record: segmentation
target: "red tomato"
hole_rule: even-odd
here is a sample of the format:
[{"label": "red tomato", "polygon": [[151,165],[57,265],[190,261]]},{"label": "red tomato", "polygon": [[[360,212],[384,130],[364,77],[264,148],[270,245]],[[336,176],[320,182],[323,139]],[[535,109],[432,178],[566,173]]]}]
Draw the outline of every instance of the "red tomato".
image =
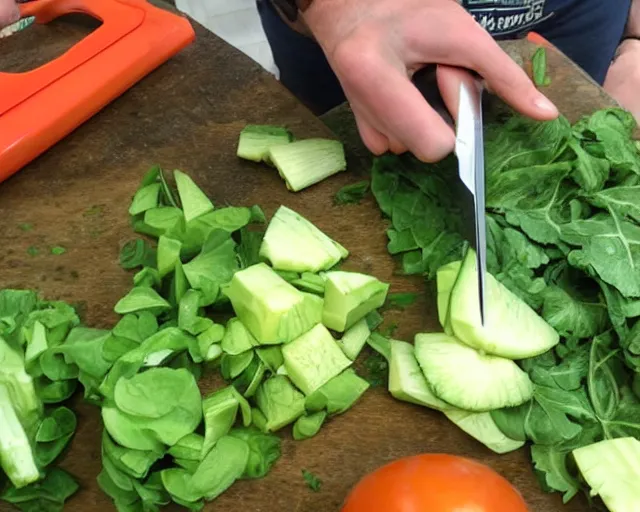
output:
[{"label": "red tomato", "polygon": [[443,454],[426,454],[400,459],[380,468],[362,479],[351,492],[342,508],[342,512],[528,512],[527,505],[518,491],[502,476],[487,466],[475,461],[461,457]]}]

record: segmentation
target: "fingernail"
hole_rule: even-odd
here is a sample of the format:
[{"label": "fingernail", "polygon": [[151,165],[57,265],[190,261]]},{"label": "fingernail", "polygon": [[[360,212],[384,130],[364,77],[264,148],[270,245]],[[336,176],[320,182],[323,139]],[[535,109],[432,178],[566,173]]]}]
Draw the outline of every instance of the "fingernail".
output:
[{"label": "fingernail", "polygon": [[539,96],[533,101],[536,108],[542,111],[550,113],[558,114],[558,111],[556,107],[549,99],[544,96]]}]

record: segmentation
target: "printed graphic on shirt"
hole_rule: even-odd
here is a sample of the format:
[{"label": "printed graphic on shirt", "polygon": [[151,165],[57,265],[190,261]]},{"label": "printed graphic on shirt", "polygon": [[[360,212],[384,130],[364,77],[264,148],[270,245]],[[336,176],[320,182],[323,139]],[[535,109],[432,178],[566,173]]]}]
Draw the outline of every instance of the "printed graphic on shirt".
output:
[{"label": "printed graphic on shirt", "polygon": [[530,30],[539,23],[551,17],[554,13],[545,13],[546,0],[464,0],[463,4],[481,26],[494,36],[502,36]]}]

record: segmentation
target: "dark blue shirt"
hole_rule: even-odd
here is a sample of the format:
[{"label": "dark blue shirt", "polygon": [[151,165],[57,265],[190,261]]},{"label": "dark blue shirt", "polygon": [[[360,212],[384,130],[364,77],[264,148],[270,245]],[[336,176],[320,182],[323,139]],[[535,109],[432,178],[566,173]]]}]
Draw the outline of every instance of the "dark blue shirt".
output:
[{"label": "dark blue shirt", "polygon": [[[463,0],[463,5],[481,25],[497,39],[510,39],[522,37],[531,31],[537,32],[557,47],[590,75],[597,83],[602,84],[617,47],[621,40],[629,13],[631,0]],[[263,26],[273,52],[275,62],[279,69],[281,82],[316,113],[321,113],[345,101],[343,92],[321,49],[313,40],[294,31],[281,19],[268,0],[257,0]]]},{"label": "dark blue shirt", "polygon": [[481,26],[489,32],[497,39],[519,38],[534,30],[555,45],[589,74],[596,81],[601,84],[604,80],[606,73],[623,33],[630,9],[631,0],[463,0],[463,4]]}]

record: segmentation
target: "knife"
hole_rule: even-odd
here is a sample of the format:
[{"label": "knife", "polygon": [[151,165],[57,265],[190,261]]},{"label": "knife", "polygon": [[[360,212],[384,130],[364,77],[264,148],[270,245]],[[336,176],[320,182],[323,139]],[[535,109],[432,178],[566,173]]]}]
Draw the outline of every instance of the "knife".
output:
[{"label": "knife", "polygon": [[469,238],[473,238],[478,276],[478,294],[481,322],[484,327],[485,320],[486,237],[485,206],[485,181],[482,101],[483,87],[481,81],[475,77],[468,82],[462,82],[460,86],[458,117],[455,123],[438,89],[435,65],[428,65],[414,74],[412,81],[430,105],[456,133],[455,153],[459,164],[459,176],[466,189],[463,200],[463,216],[469,225],[468,233],[462,234]]},{"label": "knife", "polygon": [[484,327],[486,317],[485,310],[486,243],[485,198],[485,177],[482,100],[483,86],[479,80],[473,78],[469,83],[462,81],[460,87],[459,104],[455,148],[455,153],[458,159],[460,179],[473,196],[475,233],[476,268],[478,276],[478,294],[481,322]]},{"label": "knife", "polygon": [[35,16],[30,16],[28,17],[22,18],[16,22],[0,30],[0,39],[8,37],[18,32],[23,30],[32,25],[35,21]]}]

